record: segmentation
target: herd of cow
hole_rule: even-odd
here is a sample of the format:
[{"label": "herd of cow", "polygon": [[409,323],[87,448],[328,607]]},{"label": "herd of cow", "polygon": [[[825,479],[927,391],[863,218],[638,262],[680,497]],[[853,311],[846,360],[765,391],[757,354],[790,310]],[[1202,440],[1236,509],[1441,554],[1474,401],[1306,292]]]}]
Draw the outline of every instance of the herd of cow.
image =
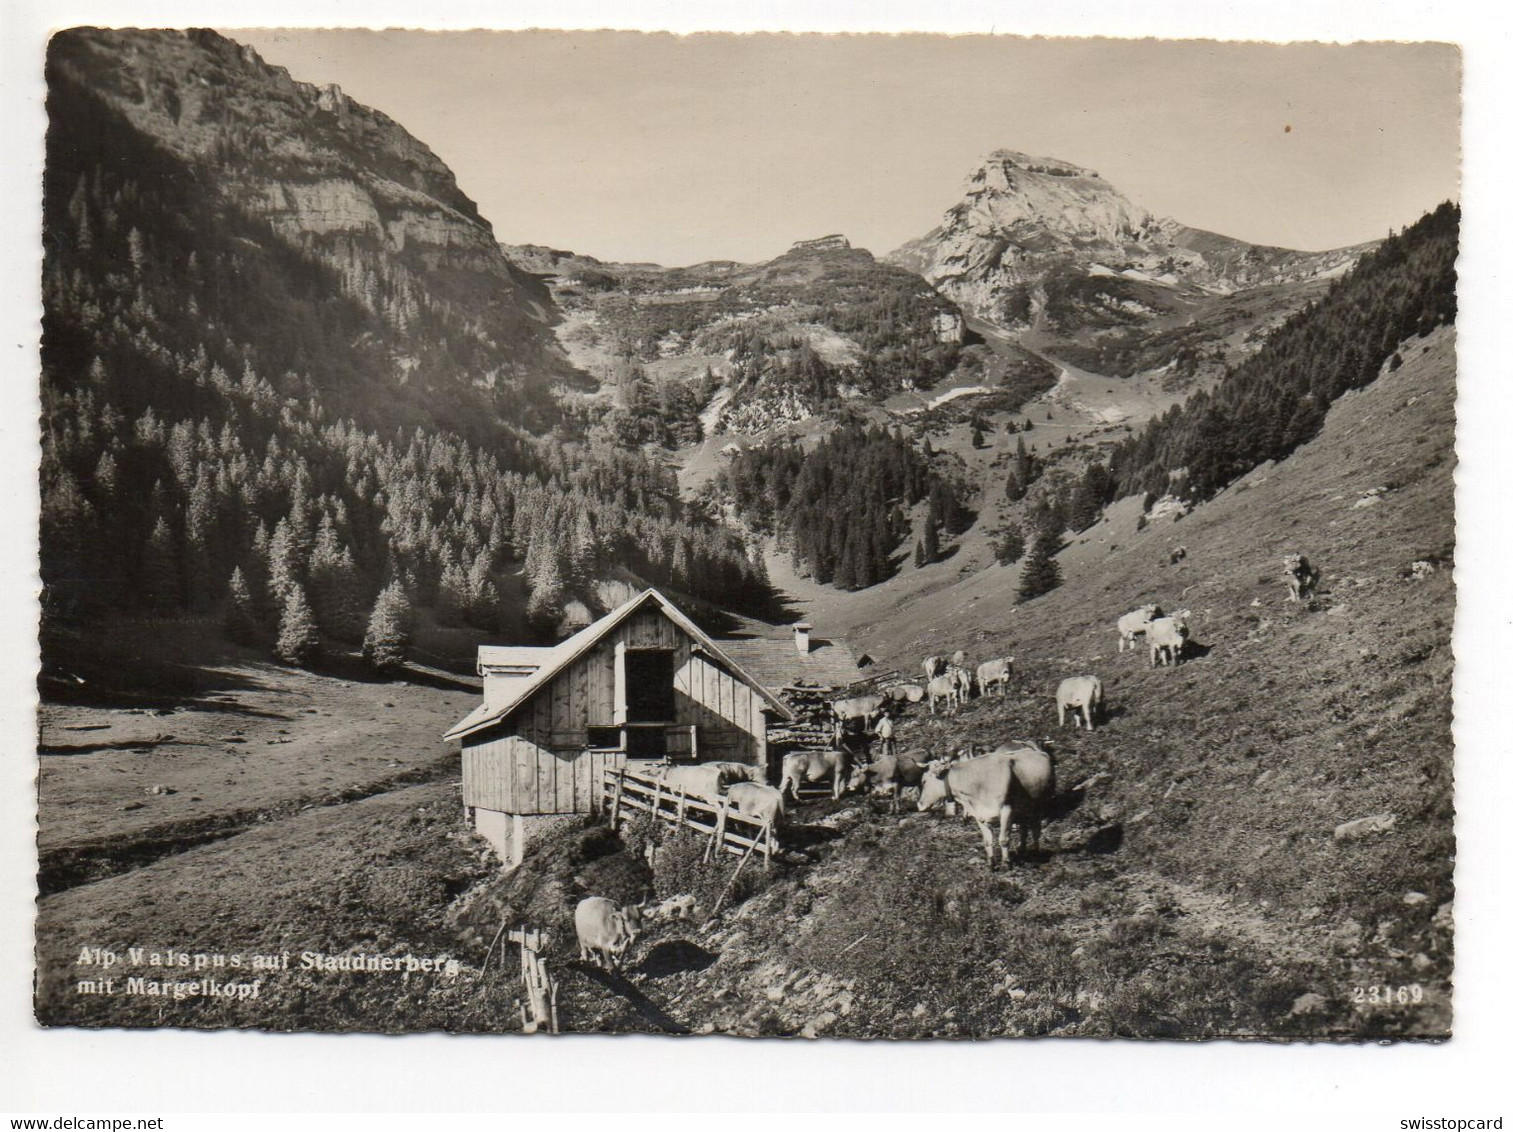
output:
[{"label": "herd of cow", "polygon": [[[928,701],[932,715],[941,699],[951,713],[973,695],[1005,694],[1013,671],[1013,657],[994,658],[969,670],[962,650],[950,657],[930,656],[923,661],[924,684],[897,683],[875,694],[832,701],[833,739],[830,747],[786,754],[778,787],[767,786],[763,768],[731,761],[664,768],[664,782],[687,793],[719,801],[777,832],[786,818],[789,795],[797,803],[799,786],[830,780],[833,799],[848,790],[888,794],[894,814],[899,810],[902,789],[919,788],[917,809],[922,813],[944,803],[954,803],[978,826],[990,870],[1007,859],[1010,830],[1019,827],[1019,849],[1039,848],[1041,823],[1056,790],[1052,757],[1033,740],[1010,741],[985,754],[971,748],[934,760],[919,752],[900,754],[894,750],[893,712],[907,704]],[[1157,604],[1147,604],[1117,619],[1118,652],[1133,651],[1143,636],[1152,666],[1180,664],[1189,642],[1188,610],[1167,613]],[[618,908],[596,897],[580,903],[577,926],[584,959],[595,951],[616,957],[641,928],[642,906]],[[1104,711],[1103,683],[1096,675],[1062,679],[1057,690],[1058,724],[1064,727],[1069,713],[1074,725],[1092,730]],[[1302,601],[1315,593],[1321,574],[1304,556],[1293,554],[1284,559],[1284,576],[1290,601]],[[880,757],[867,761],[868,735],[880,740]],[[584,940],[612,940],[608,949]]]}]

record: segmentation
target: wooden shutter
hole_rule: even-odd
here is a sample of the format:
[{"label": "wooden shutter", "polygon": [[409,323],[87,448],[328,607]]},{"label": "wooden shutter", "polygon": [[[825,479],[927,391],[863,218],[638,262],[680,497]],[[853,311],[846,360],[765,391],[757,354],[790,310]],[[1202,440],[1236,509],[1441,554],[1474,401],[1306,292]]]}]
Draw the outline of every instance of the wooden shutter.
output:
[{"label": "wooden shutter", "polygon": [[623,640],[616,643],[615,648],[614,696],[613,723],[617,725],[625,724],[628,716],[626,666],[626,646]]}]

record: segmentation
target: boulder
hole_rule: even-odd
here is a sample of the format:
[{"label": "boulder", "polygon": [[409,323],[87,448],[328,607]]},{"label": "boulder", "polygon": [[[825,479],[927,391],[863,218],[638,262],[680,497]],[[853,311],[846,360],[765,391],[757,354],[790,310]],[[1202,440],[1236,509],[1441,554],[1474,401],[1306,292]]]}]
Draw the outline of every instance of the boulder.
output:
[{"label": "boulder", "polygon": [[1335,841],[1349,841],[1375,834],[1389,832],[1396,826],[1396,815],[1391,813],[1381,813],[1344,822],[1334,828],[1333,834]]}]

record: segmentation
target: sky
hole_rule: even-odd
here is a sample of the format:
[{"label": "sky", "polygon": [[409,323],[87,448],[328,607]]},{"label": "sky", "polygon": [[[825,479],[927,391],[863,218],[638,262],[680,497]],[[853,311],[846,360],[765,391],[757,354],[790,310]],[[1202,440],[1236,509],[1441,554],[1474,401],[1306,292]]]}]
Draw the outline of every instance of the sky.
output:
[{"label": "sky", "polygon": [[545,244],[609,259],[682,264],[708,259],[766,260],[800,239],[838,232],[879,255],[933,228],[987,152],[1005,147],[1088,166],[1153,213],[1250,241],[1314,251],[1378,238],[1458,194],[1460,57],[1455,47],[1437,44],[1276,45],[1162,40],[1035,39],[999,36],[670,35],[629,32],[452,32],[245,29],[226,31],[302,81],[338,83],[352,98],[388,113],[445,160],[504,242]]}]

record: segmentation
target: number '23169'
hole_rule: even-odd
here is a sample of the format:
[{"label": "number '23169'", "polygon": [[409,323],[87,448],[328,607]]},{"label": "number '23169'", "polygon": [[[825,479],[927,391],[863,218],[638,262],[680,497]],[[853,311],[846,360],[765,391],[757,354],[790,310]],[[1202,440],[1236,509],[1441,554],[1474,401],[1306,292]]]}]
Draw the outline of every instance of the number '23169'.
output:
[{"label": "number '23169'", "polygon": [[1420,984],[1396,985],[1383,985],[1357,986],[1352,989],[1352,1001],[1358,1005],[1375,1005],[1382,1006],[1422,1004],[1426,994]]}]

